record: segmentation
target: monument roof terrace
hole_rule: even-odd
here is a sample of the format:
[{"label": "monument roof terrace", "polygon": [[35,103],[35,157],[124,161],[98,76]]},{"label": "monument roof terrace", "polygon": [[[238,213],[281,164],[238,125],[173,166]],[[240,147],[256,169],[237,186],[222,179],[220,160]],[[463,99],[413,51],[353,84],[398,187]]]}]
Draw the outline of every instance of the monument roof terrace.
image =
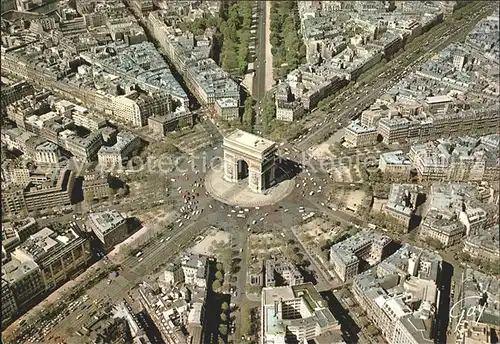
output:
[{"label": "monument roof terrace", "polygon": [[240,145],[246,146],[261,153],[263,153],[267,150],[275,146],[275,142],[265,139],[247,132],[238,129],[236,130],[228,136],[223,139],[225,140],[236,143]]}]

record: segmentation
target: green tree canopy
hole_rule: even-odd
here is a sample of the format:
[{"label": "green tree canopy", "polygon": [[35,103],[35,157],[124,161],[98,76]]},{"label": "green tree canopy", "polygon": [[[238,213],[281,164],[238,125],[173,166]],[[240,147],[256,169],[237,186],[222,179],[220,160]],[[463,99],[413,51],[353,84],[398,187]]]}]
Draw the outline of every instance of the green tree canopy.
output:
[{"label": "green tree canopy", "polygon": [[216,291],[217,290],[221,287],[221,284],[219,280],[215,280],[212,284],[212,290]]},{"label": "green tree canopy", "polygon": [[244,106],[243,123],[243,127],[245,131],[251,132],[254,124],[254,111],[252,103],[252,99],[248,97],[245,101]]}]

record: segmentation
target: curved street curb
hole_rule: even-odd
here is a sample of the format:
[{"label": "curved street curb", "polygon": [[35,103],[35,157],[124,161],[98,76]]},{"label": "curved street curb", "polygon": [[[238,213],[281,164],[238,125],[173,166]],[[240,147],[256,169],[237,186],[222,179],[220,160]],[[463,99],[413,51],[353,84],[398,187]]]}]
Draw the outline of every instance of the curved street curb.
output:
[{"label": "curved street curb", "polygon": [[[205,187],[207,191],[213,198],[222,203],[227,204],[233,206],[248,207],[252,207],[273,205],[277,203],[290,195],[294,188],[293,179],[286,180],[289,184],[282,194],[274,195],[272,193],[269,195],[269,202],[246,200],[245,203],[240,202],[236,202],[230,199],[224,197],[220,195],[217,191],[212,185],[211,181],[214,175],[215,171],[211,168],[207,173],[205,179]],[[272,188],[268,190],[272,190]]]}]

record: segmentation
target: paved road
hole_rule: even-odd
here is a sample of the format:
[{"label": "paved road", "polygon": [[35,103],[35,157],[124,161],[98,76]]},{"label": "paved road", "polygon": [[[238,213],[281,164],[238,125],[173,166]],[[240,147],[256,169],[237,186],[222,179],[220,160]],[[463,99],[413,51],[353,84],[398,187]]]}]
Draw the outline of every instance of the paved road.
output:
[{"label": "paved road", "polygon": [[253,85],[253,94],[254,98],[258,101],[262,100],[265,94],[266,76],[266,69],[265,65],[266,55],[266,19],[265,15],[266,9],[266,1],[258,1],[258,17],[256,50],[255,69],[255,75]]},{"label": "paved road", "polygon": [[270,31],[271,23],[270,25],[271,17],[271,2],[265,1],[261,1],[264,5],[265,9],[264,11],[265,15],[265,61],[264,59],[265,65],[265,81],[264,86],[266,92],[270,90],[273,86],[274,82],[273,55],[272,54],[270,39]]},{"label": "paved road", "polygon": [[[344,120],[353,116],[355,107],[359,111],[371,104],[383,94],[383,90],[395,84],[397,79],[407,73],[404,68],[416,66],[415,65],[421,63],[422,59],[427,59],[453,42],[464,37],[478,21],[491,11],[490,7],[484,6],[484,3],[474,3],[470,5],[470,10],[473,15],[452,23],[449,27],[440,25],[425,34],[429,39],[427,49],[422,49],[422,46],[415,45],[405,50],[392,60],[385,65],[387,69],[383,78],[379,75],[372,77],[377,79],[374,85],[370,87],[373,91],[355,101],[349,97],[342,103],[336,105],[336,109],[343,109],[333,117]],[[334,128],[336,124],[331,121],[315,130],[312,130],[304,140],[296,145],[296,148],[305,151],[312,146],[322,140],[323,136]],[[441,38],[449,32],[449,37],[444,40]],[[337,98],[344,96],[347,91],[343,91]],[[422,51],[417,53],[418,49]]]}]

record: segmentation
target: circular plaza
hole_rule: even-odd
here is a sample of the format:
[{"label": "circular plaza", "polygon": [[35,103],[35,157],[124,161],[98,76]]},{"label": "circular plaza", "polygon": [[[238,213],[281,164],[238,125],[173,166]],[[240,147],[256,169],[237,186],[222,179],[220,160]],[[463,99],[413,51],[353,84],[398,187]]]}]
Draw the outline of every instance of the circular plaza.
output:
[{"label": "circular plaza", "polygon": [[252,191],[248,186],[248,181],[244,180],[234,183],[226,181],[220,168],[215,167],[208,172],[205,178],[205,185],[206,189],[213,198],[221,202],[232,206],[249,207],[257,207],[275,204],[289,195],[293,191],[294,187],[293,180],[290,179],[282,181],[269,188],[264,193],[257,193]]}]

